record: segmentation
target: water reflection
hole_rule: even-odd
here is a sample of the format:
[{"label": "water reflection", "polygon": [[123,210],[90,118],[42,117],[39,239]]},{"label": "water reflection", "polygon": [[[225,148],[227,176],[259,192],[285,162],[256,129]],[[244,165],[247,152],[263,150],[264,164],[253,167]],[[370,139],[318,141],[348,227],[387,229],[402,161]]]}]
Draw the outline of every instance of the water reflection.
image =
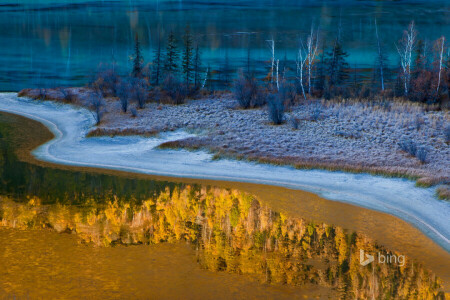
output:
[{"label": "water reflection", "polygon": [[317,224],[298,218],[291,218],[271,210],[250,195],[234,190],[185,186],[163,191],[159,195],[135,204],[117,198],[112,202],[97,204],[92,201],[79,206],[58,204],[42,205],[38,197],[30,197],[28,203],[16,202],[5,197],[0,197],[0,216],[2,226],[26,229],[51,228],[59,232],[76,233],[81,242],[102,246],[140,244],[176,243],[181,240],[189,242],[195,248],[199,265],[211,271],[222,271],[256,276],[261,282],[301,286],[307,284],[314,284],[336,289],[342,298],[379,298],[385,295],[401,299],[416,295],[422,300],[440,295],[440,282],[435,276],[420,265],[407,260],[404,266],[396,264],[370,264],[364,267],[359,264],[359,250],[363,249],[370,253],[379,252],[386,256],[394,254],[375,244],[367,237],[354,233],[347,232],[341,228],[321,223]]}]

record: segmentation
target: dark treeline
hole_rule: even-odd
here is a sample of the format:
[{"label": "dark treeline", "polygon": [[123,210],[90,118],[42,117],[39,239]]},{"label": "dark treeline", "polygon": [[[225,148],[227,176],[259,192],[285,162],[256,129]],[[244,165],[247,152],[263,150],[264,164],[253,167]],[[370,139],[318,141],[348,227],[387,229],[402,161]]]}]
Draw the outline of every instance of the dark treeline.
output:
[{"label": "dark treeline", "polygon": [[283,123],[283,111],[298,100],[346,98],[386,100],[396,98],[404,98],[412,101],[435,105],[437,108],[447,107],[449,98],[450,58],[444,35],[433,42],[420,38],[413,22],[405,30],[401,38],[395,45],[398,53],[398,66],[389,65],[381,34],[375,19],[373,38],[376,51],[373,68],[367,69],[359,69],[349,64],[348,59],[349,55],[343,45],[340,25],[333,39],[326,39],[321,36],[320,28],[312,25],[309,33],[298,39],[298,50],[295,60],[289,59],[286,53],[279,54],[277,50],[277,41],[273,38],[266,41],[268,46],[268,60],[263,62],[252,59],[250,44],[252,39],[248,38],[248,50],[247,57],[240,68],[232,68],[227,50],[220,64],[215,64],[215,69],[202,61],[200,39],[187,25],[182,35],[178,37],[172,30],[164,36],[159,32],[157,42],[152,57],[144,58],[142,53],[139,36],[135,35],[134,53],[132,57],[132,69],[128,75],[119,76],[114,62],[102,67],[90,84],[95,90],[92,103],[98,122],[102,114],[102,99],[107,96],[113,96],[120,99],[123,112],[127,112],[131,101],[136,102],[136,108],[131,109],[131,114],[136,115],[136,109],[144,108],[145,104],[149,100],[162,103],[181,104],[189,97],[199,97],[201,93],[210,94],[220,81],[222,89],[232,89],[241,107],[246,108],[268,105],[270,118],[276,124]]}]

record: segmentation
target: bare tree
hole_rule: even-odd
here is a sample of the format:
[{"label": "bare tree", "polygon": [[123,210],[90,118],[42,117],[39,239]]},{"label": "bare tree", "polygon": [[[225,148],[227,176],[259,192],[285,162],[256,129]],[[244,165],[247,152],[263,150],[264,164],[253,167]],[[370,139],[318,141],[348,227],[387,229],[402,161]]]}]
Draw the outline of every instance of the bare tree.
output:
[{"label": "bare tree", "polygon": [[306,54],[307,52],[306,59],[306,64],[308,71],[308,94],[311,94],[311,88],[312,68],[313,66],[317,56],[318,43],[319,39],[319,30],[318,28],[315,32],[312,24],[310,34],[307,38],[306,47]]},{"label": "bare tree", "polygon": [[270,75],[272,84],[274,80],[275,61],[275,42],[272,36],[272,39],[266,41],[270,44],[269,45],[271,52],[272,56],[271,57],[271,72]]},{"label": "bare tree", "polygon": [[384,83],[384,56],[381,47],[380,38],[379,38],[377,22],[376,17],[375,20],[375,29],[377,42],[379,66],[380,72],[381,90],[383,91],[385,90]]},{"label": "bare tree", "polygon": [[91,106],[94,111],[92,113],[96,121],[97,126],[100,123],[104,112],[103,108],[104,104],[102,92],[97,88],[96,87],[90,95],[89,98]]},{"label": "bare tree", "polygon": [[[445,38],[443,35],[441,38],[436,41],[436,45],[439,52],[439,66],[438,77],[438,81],[436,93],[438,96],[440,86],[441,78],[441,73],[443,66],[443,58],[444,48]],[[439,44],[440,41],[440,46]]]},{"label": "bare tree", "polygon": [[279,90],[279,59],[277,59],[276,62],[276,82],[277,90]]},{"label": "bare tree", "polygon": [[306,95],[303,82],[303,69],[305,68],[307,69],[308,83],[308,94],[311,94],[311,87],[312,69],[317,57],[318,42],[319,38],[319,30],[314,31],[314,27],[312,24],[310,33],[306,39],[306,45],[304,45],[302,40],[300,40],[300,46],[298,51],[298,55],[296,63],[297,67],[297,74],[304,98],[306,99]]},{"label": "bare tree", "polygon": [[412,52],[415,47],[416,39],[417,35],[417,31],[415,30],[414,21],[412,21],[409,26],[407,30],[404,31],[403,36],[398,45],[396,43],[396,47],[400,57],[401,66],[403,71],[404,83],[404,89],[405,95],[408,95],[411,75]]},{"label": "bare tree", "polygon": [[209,72],[209,66],[208,66],[205,72],[204,78],[201,89],[204,89],[208,78]]},{"label": "bare tree", "polygon": [[297,72],[297,77],[299,81],[302,91],[302,93],[304,97],[305,101],[307,99],[303,83],[303,70],[307,59],[307,55],[304,54],[304,48],[302,43],[300,40],[300,45],[296,62]]}]

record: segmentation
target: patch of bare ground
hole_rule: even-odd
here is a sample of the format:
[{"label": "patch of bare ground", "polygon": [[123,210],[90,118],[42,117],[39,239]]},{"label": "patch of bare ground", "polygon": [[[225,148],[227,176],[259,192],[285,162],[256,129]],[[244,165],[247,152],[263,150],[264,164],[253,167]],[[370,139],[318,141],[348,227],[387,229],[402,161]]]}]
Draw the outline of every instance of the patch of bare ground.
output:
[{"label": "patch of bare ground", "polygon": [[[151,135],[159,132],[180,129],[203,131],[201,135],[163,144],[160,148],[173,148],[206,149],[215,154],[215,158],[228,157],[281,165],[291,165],[298,168],[317,168],[355,172],[363,172],[416,179],[419,186],[443,184],[439,189],[439,197],[448,199],[448,185],[450,181],[450,150],[447,129],[450,125],[450,114],[446,111],[436,111],[415,103],[400,101],[387,101],[383,102],[342,100],[326,101],[320,100],[308,101],[292,106],[285,115],[286,121],[281,125],[275,126],[270,124],[266,108],[242,110],[238,108],[237,103],[231,94],[223,94],[218,97],[192,101],[177,106],[148,102],[144,109],[137,109],[135,114],[122,112],[119,100],[112,98],[106,99],[105,113],[100,124],[89,135]],[[86,106],[88,89],[79,88],[72,91],[76,96],[74,103]],[[409,153],[400,144],[422,149],[421,157]],[[63,93],[55,91],[47,94],[49,99],[64,101]],[[19,94],[28,97],[39,94],[39,90],[26,90]]]}]

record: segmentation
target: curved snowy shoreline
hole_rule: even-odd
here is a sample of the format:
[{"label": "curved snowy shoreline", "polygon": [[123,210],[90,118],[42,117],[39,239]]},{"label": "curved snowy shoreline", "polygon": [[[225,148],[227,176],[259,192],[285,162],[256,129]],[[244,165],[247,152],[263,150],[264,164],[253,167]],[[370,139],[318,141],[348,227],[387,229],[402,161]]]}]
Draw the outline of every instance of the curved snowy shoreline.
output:
[{"label": "curved snowy shoreline", "polygon": [[162,134],[158,137],[148,138],[135,136],[119,137],[104,137],[86,138],[86,134],[95,122],[92,115],[88,110],[48,101],[44,102],[20,98],[14,93],[0,93],[0,111],[14,113],[41,122],[53,132],[55,138],[36,149],[32,154],[38,159],[59,164],[95,167],[158,175],[249,182],[281,186],[309,191],[328,199],[349,203],[392,214],[414,225],[444,248],[450,252],[450,203],[437,200],[435,196],[435,188],[416,188],[414,182],[406,179],[388,178],[366,174],[356,174],[318,170],[300,170],[285,166],[277,166],[230,160],[212,160],[212,155],[204,151],[191,152],[184,150],[160,150],[154,148],[164,142],[184,138],[190,135],[180,131]]}]

